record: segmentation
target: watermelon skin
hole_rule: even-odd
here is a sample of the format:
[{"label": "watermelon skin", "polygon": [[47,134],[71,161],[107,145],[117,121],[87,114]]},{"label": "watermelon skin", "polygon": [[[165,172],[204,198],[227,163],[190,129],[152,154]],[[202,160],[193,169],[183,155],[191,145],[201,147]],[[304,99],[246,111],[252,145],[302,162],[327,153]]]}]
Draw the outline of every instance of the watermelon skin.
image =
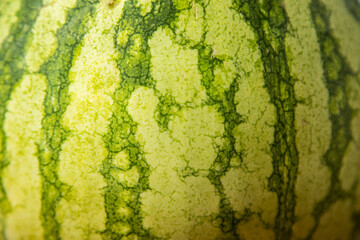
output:
[{"label": "watermelon skin", "polygon": [[0,223],[1,239],[353,239],[360,237],[360,44],[359,4],[356,0],[257,1],[235,0],[177,0],[171,1],[137,0],[87,1],[83,0],[51,1],[4,0],[0,4]]}]

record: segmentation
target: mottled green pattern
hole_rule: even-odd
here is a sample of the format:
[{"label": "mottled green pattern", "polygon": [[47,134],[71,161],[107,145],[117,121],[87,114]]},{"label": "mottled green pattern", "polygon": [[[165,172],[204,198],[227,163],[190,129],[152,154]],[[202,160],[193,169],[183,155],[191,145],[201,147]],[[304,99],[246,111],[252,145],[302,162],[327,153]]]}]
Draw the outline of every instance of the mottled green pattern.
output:
[{"label": "mottled green pattern", "polygon": [[47,79],[47,87],[45,101],[45,116],[42,123],[44,134],[44,142],[38,145],[39,153],[41,175],[43,180],[42,201],[42,207],[41,212],[45,239],[59,239],[59,223],[56,218],[56,207],[62,196],[66,193],[67,187],[61,183],[58,177],[57,172],[59,161],[59,154],[62,142],[66,139],[66,131],[61,124],[61,119],[69,103],[68,92],[68,87],[69,83],[68,76],[73,60],[74,52],[79,45],[86,31],[85,27],[87,22],[91,17],[94,9],[93,6],[98,1],[83,1],[79,0],[76,7],[68,12],[67,20],[63,27],[57,31],[58,44],[58,48],[45,64],[41,65],[40,72],[46,75]]}]

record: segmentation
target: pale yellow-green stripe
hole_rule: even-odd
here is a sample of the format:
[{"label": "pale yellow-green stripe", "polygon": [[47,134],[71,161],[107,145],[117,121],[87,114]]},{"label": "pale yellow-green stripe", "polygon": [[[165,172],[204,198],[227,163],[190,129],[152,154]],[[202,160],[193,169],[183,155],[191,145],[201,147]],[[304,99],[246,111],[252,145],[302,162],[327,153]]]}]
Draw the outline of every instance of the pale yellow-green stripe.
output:
[{"label": "pale yellow-green stripe", "polygon": [[113,94],[120,81],[120,75],[116,61],[118,57],[114,48],[113,38],[115,33],[114,25],[118,22],[122,14],[124,1],[122,1],[113,8],[109,8],[103,1],[96,6],[96,18],[88,23],[89,31],[85,36],[79,54],[75,56],[69,76],[71,83],[69,87],[70,102],[62,120],[62,125],[71,132],[62,146],[62,151],[60,152],[59,175],[60,180],[71,187],[69,192],[60,202],[57,209],[57,218],[61,225],[60,235],[64,239],[101,239],[101,231],[105,230],[106,215],[104,205],[103,189],[106,185],[100,172],[101,166],[108,153],[102,136],[109,131],[109,119],[112,114]]},{"label": "pale yellow-green stripe", "polygon": [[[128,110],[138,125],[136,136],[144,148],[146,160],[150,166],[151,173],[149,180],[151,190],[141,193],[141,200],[143,204],[144,217],[143,222],[145,228],[149,229],[152,234],[159,237],[174,239],[215,239],[222,232],[210,221],[209,216],[218,212],[220,197],[215,195],[214,187],[206,177],[211,162],[215,160],[214,144],[222,142],[220,137],[224,131],[221,118],[214,107],[183,108],[169,124],[169,131],[161,132],[154,118],[154,112],[159,101],[153,90],[141,86],[132,95],[129,101]],[[186,166],[188,161],[189,166],[202,173],[197,177],[193,176],[182,178],[180,174]],[[199,230],[203,226],[207,226],[207,232]]]},{"label": "pale yellow-green stripe", "polygon": [[186,9],[181,11],[178,15],[178,19],[175,23],[176,27],[175,31],[177,35],[181,35],[184,38],[189,41],[189,46],[192,46],[199,43],[203,34],[204,34],[204,11],[203,7],[199,4],[193,1],[193,4],[192,4],[190,9]]},{"label": "pale yellow-green stripe", "polygon": [[14,90],[8,105],[9,110],[6,114],[4,128],[7,136],[6,157],[9,161],[9,165],[4,170],[3,177],[4,185],[11,207],[11,212],[7,215],[6,222],[5,234],[8,239],[42,239],[42,230],[40,217],[41,199],[41,180],[39,170],[39,163],[36,155],[37,151],[36,142],[40,140],[41,126],[41,120],[44,114],[43,100],[44,101],[46,85],[45,76],[38,74],[32,74],[30,75],[25,75],[20,83]]},{"label": "pale yellow-green stripe", "polygon": [[331,123],[329,118],[328,101],[329,98],[323,74],[321,55],[316,33],[312,20],[309,7],[310,0],[303,1],[287,0],[285,2],[286,9],[290,22],[290,31],[286,36],[287,56],[291,75],[297,80],[294,87],[296,100],[299,101],[295,110],[295,125],[297,130],[296,139],[296,144],[299,154],[299,165],[295,193],[297,197],[295,212],[296,221],[293,227],[294,239],[301,239],[305,238],[315,223],[312,214],[315,205],[318,201],[323,199],[329,188],[330,180],[330,171],[322,162],[323,157],[329,147],[331,136]]},{"label": "pale yellow-green stripe", "polygon": [[320,220],[319,225],[316,231],[313,236],[313,240],[325,240],[323,239],[329,240],[350,239],[354,224],[352,217],[352,207],[351,200],[350,199],[346,200],[341,200],[332,205],[328,211],[324,213]]},{"label": "pale yellow-green stripe", "polygon": [[4,0],[0,1],[0,46],[6,38],[10,32],[10,29],[12,25],[16,22],[17,18],[16,14],[17,12],[20,8],[21,4],[21,0]]},{"label": "pale yellow-green stripe", "polygon": [[243,221],[239,223],[238,227],[237,232],[241,239],[251,240],[255,240],[259,239],[260,240],[275,239],[275,235],[273,230],[264,228],[264,224],[263,224],[258,216],[254,215],[247,221]]},{"label": "pale yellow-green stripe", "polygon": [[[41,181],[38,162],[36,141],[41,142],[40,135],[41,123],[44,113],[44,109],[43,104],[45,95],[46,81],[45,75],[36,74],[40,65],[44,63],[47,57],[43,56],[42,58],[36,57],[36,51],[51,52],[57,46],[55,41],[48,41],[49,35],[53,34],[64,24],[66,11],[68,9],[54,1],[42,8],[34,26],[33,36],[31,44],[26,56],[26,65],[32,73],[26,73],[20,81],[14,91],[11,97],[6,115],[4,128],[7,138],[6,157],[9,161],[9,166],[4,169],[4,186],[8,196],[11,206],[11,211],[7,216],[5,233],[9,239],[42,239],[42,232],[40,215],[41,201]],[[76,0],[73,0],[62,3],[70,7],[74,6]],[[57,24],[46,32],[46,25],[50,23],[55,23]],[[33,47],[38,38],[46,43]],[[36,63],[38,67],[34,68],[34,62]]]},{"label": "pale yellow-green stripe", "polygon": [[[156,88],[163,94],[171,94],[179,104],[184,104],[199,105],[206,97],[205,90],[201,84],[201,76],[198,70],[197,51],[189,49],[183,49],[183,47],[179,45],[174,45],[170,37],[171,33],[170,29],[165,29],[155,33],[149,44],[156,47],[150,47],[151,57],[151,74],[156,81]],[[160,34],[164,34],[164,36],[157,36]]]}]

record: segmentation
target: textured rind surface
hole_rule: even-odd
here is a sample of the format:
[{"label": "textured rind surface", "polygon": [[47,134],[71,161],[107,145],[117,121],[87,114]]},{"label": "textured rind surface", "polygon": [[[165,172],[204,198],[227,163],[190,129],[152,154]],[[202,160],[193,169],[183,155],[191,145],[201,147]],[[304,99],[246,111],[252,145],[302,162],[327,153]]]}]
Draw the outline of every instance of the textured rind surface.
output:
[{"label": "textured rind surface", "polygon": [[101,0],[32,0],[3,1],[0,6],[0,131],[0,239],[282,239],[356,239],[360,237],[360,102],[360,4],[353,0],[264,0],[260,1],[234,0]]}]

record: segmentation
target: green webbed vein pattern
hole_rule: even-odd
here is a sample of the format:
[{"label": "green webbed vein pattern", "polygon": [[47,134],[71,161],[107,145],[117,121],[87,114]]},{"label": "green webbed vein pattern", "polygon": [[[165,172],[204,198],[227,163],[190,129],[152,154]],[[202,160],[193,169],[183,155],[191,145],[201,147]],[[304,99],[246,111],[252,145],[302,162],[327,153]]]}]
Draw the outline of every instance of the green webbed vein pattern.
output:
[{"label": "green webbed vein pattern", "polygon": [[353,115],[353,111],[350,107],[346,93],[346,87],[348,79],[355,77],[355,74],[347,62],[344,56],[339,52],[339,45],[330,28],[329,12],[321,1],[317,0],[311,1],[311,12],[320,47],[325,79],[329,94],[329,108],[330,118],[332,125],[332,135],[329,149],[324,156],[324,161],[332,173],[331,178],[331,182],[329,191],[323,200],[316,205],[313,214],[317,222],[310,232],[308,238],[310,239],[315,232],[319,224],[319,220],[323,215],[336,201],[348,198],[352,196],[352,192],[347,192],[342,189],[339,177],[343,159],[349,144],[352,138],[351,129],[351,119]]},{"label": "green webbed vein pattern", "polygon": [[265,84],[271,97],[271,102],[276,106],[276,116],[277,122],[275,126],[274,141],[271,149],[273,160],[273,164],[274,172],[269,180],[269,187],[278,195],[278,211],[275,223],[275,231],[277,239],[290,239],[292,231],[292,226],[294,222],[294,211],[296,203],[295,188],[296,179],[298,168],[298,153],[295,142],[296,132],[294,123],[296,102],[295,96],[294,85],[295,81],[290,74],[286,56],[284,39],[287,31],[287,24],[288,20],[286,14],[282,1],[271,1],[267,0],[260,3],[257,1],[247,1],[235,0],[234,6],[245,18],[254,30],[261,53],[262,62],[264,69]]},{"label": "green webbed vein pattern", "polygon": [[[205,43],[205,32],[199,44],[195,46],[199,53],[199,70],[202,75],[202,85],[205,87],[207,95],[209,98],[207,105],[218,105],[219,109],[218,110],[224,118],[225,122],[224,123],[226,144],[219,150],[216,158],[209,170],[208,178],[215,187],[217,192],[220,196],[220,207],[218,217],[221,223],[220,224],[221,230],[225,233],[230,234],[229,237],[237,239],[236,226],[240,219],[235,217],[235,213],[224,191],[224,188],[220,180],[230,168],[230,160],[234,158],[242,159],[241,158],[234,149],[235,141],[233,130],[236,126],[241,123],[243,119],[236,111],[236,107],[234,101],[236,91],[237,93],[238,87],[237,80],[238,76],[233,80],[228,90],[220,93],[216,87],[216,83],[214,83],[214,69],[216,65],[221,65],[223,61],[212,56],[213,52],[212,48]],[[205,10],[205,4],[203,4]]]},{"label": "green webbed vein pattern", "polygon": [[[0,51],[0,210],[2,215],[6,214],[10,207],[6,195],[2,180],[2,173],[7,164],[5,157],[6,142],[6,138],[4,130],[4,124],[7,105],[14,87],[22,77],[25,71],[25,60],[24,58],[26,50],[26,46],[31,36],[31,29],[35,22],[42,4],[41,0],[30,1],[24,0],[21,3],[21,7],[17,14],[18,18],[18,21],[12,25],[10,33],[2,44]],[[0,223],[4,225],[4,222]]]},{"label": "green webbed vein pattern", "polygon": [[[65,229],[61,216],[61,202],[70,199],[75,186],[61,178],[62,155],[66,140],[80,136],[82,129],[70,126],[86,125],[77,120],[66,125],[67,114],[72,105],[71,85],[79,76],[71,74],[81,52],[85,63],[92,57],[84,50],[85,34],[93,34],[90,28],[100,26],[103,15],[99,14],[105,8],[111,14],[121,3],[121,9],[106,24],[106,35],[111,43],[100,49],[98,43],[88,46],[97,53],[93,56],[103,56],[107,46],[115,46],[116,53],[112,52],[100,67],[107,68],[108,59],[116,59],[116,87],[112,87],[111,98],[107,103],[108,113],[101,136],[107,149],[100,159],[101,167],[94,170],[106,184],[98,188],[101,207],[105,207],[106,223],[95,231],[81,222],[69,231],[84,226],[80,231],[98,234],[104,239],[143,239],[182,238],[197,239],[197,231],[207,230],[217,235],[216,239],[240,239],[248,237],[242,234],[252,227],[250,218],[257,219],[264,233],[275,234],[276,239],[291,239],[296,218],[296,185],[299,162],[299,155],[296,143],[297,133],[295,115],[297,104],[294,86],[297,80],[287,59],[286,38],[290,26],[283,0],[231,0],[230,17],[243,24],[227,24],[226,20],[217,22],[226,29],[210,25],[215,10],[224,5],[214,0],[165,0],[118,0],[110,1],[90,0],[77,0],[76,7],[67,11],[65,24],[56,31],[57,48],[36,73],[46,77],[45,115],[41,123],[42,135],[36,143],[41,177],[41,220],[45,239],[60,239]],[[328,150],[322,157],[322,164],[331,173],[329,190],[324,192],[323,198],[309,211],[316,220],[305,239],[315,238],[324,218],[334,205],[343,200],[356,202],[356,182],[348,191],[342,185],[341,171],[346,153],[353,139],[351,123],[354,112],[349,95],[349,81],[358,78],[358,73],[353,70],[342,53],[340,43],[331,29],[330,14],[321,0],[310,0],[311,15],[320,48],[324,79],[329,97],[329,113],[331,124],[331,138]],[[11,94],[20,80],[32,71],[25,59],[33,39],[32,29],[43,5],[42,0],[22,0],[17,22],[11,26],[10,33],[0,47],[0,223],[1,239],[5,237],[6,222],[11,210],[11,193],[6,186],[6,169],[9,164],[9,132],[5,133],[6,117]],[[271,148],[255,150],[266,151],[269,174],[264,176],[265,184],[254,185],[259,192],[270,191],[276,204],[270,211],[275,214],[266,219],[263,208],[254,205],[272,206],[257,201],[256,194],[246,202],[246,195],[252,195],[250,171],[244,163],[248,153],[237,144],[247,144],[245,136],[237,128],[250,122],[245,111],[240,110],[239,102],[247,97],[241,83],[253,83],[243,68],[246,64],[260,66],[258,77],[266,82],[258,88],[265,88],[270,97],[265,100],[276,111],[270,113],[277,121],[264,122],[271,127]],[[245,52],[231,56],[221,49],[223,43],[256,48],[262,61],[238,57]],[[244,41],[240,37],[228,42],[222,35],[229,25],[244,32]],[[88,76],[93,75],[94,91],[99,98],[105,96],[97,93],[103,86],[95,73],[84,76],[84,84],[73,91],[85,91]],[[360,8],[358,0],[344,0],[351,15],[360,22]],[[359,234],[360,211],[351,212],[354,225],[353,237]],[[213,154],[197,160],[201,153],[200,145]],[[78,216],[75,211],[69,211],[68,223],[72,224]],[[232,188],[226,184],[239,179],[245,180]],[[228,175],[235,169],[249,174]],[[253,115],[256,121],[263,117],[260,107],[259,115]],[[105,28],[99,27],[96,37],[105,37],[100,34]],[[239,207],[232,198],[231,191],[239,200]],[[266,132],[255,133],[245,127],[245,131],[263,136]],[[93,219],[104,224],[105,216]],[[203,130],[208,126],[214,126],[214,132]],[[90,64],[85,64],[78,69],[89,69]],[[98,138],[99,132],[88,131],[87,135],[95,134]],[[65,156],[70,159],[77,149]],[[85,210],[101,211],[90,206]],[[95,115],[103,111],[96,106]],[[72,207],[74,202],[69,202],[64,208]],[[187,214],[172,213],[179,209]],[[238,26],[250,26],[249,31]],[[180,163],[165,165],[173,160]],[[222,80],[219,71],[227,76]],[[143,110],[146,119],[140,119]],[[80,154],[81,160],[90,160]],[[78,199],[87,198],[79,193]],[[89,139],[90,147],[96,145]],[[256,38],[247,37],[250,32]],[[215,209],[206,211],[209,205]],[[172,216],[171,224],[165,225]],[[181,63],[187,66],[177,68]],[[96,186],[89,182],[89,188]],[[252,85],[251,90],[258,91]]]},{"label": "green webbed vein pattern", "polygon": [[[127,105],[133,91],[139,86],[145,86],[151,88],[155,88],[155,83],[150,74],[150,53],[148,43],[149,37],[161,26],[167,25],[172,21],[175,11],[171,1],[159,1],[152,3],[152,10],[143,16],[141,13],[141,8],[137,6],[137,1],[130,0],[125,3],[122,18],[117,25],[114,40],[115,46],[119,55],[118,62],[118,66],[121,76],[121,82],[114,95],[114,111],[110,121],[110,132],[103,137],[109,151],[109,155],[103,163],[103,167],[101,171],[107,184],[105,191],[105,210],[107,215],[106,228],[102,235],[107,239],[119,239],[125,236],[131,237],[135,235],[143,239],[157,239],[148,230],[144,229],[143,225],[140,194],[149,188],[149,166],[146,162],[141,146],[135,136],[137,125],[127,111]],[[112,170],[119,168],[114,165],[113,161],[115,155],[124,150],[129,157],[130,165],[125,169],[119,170],[127,170],[133,167],[137,167],[139,174],[139,181],[133,186],[128,186],[124,183],[118,182],[112,174]],[[118,43],[119,33],[125,30],[129,31],[127,43],[125,45]],[[163,120],[160,116],[159,121],[166,129],[166,116]],[[129,213],[123,214],[120,209],[129,209]],[[161,112],[166,112],[165,108],[159,107]],[[129,227],[125,232],[123,228],[124,225]],[[171,101],[166,99],[164,102]]]},{"label": "green webbed vein pattern", "polygon": [[168,130],[168,124],[172,115],[177,111],[178,111],[182,108],[181,107],[175,100],[172,96],[168,95],[163,95],[165,96],[160,96],[160,100],[157,109],[156,114],[157,112],[156,119],[160,128],[160,131],[163,131]]},{"label": "green webbed vein pattern", "polygon": [[68,132],[61,126],[61,120],[69,103],[68,88],[70,83],[68,76],[72,63],[75,49],[78,47],[86,31],[86,23],[92,16],[94,12],[94,4],[99,1],[85,1],[79,0],[75,8],[68,11],[65,24],[57,31],[58,47],[53,55],[40,67],[40,72],[46,75],[47,81],[47,85],[45,101],[45,117],[43,118],[42,125],[44,133],[44,142],[38,145],[38,151],[40,162],[40,169],[42,180],[42,200],[41,217],[43,225],[45,239],[60,239],[60,225],[56,217],[56,207],[60,200],[66,192],[67,187],[60,181],[57,172],[59,161],[59,154],[61,150],[61,145],[65,140]]}]

